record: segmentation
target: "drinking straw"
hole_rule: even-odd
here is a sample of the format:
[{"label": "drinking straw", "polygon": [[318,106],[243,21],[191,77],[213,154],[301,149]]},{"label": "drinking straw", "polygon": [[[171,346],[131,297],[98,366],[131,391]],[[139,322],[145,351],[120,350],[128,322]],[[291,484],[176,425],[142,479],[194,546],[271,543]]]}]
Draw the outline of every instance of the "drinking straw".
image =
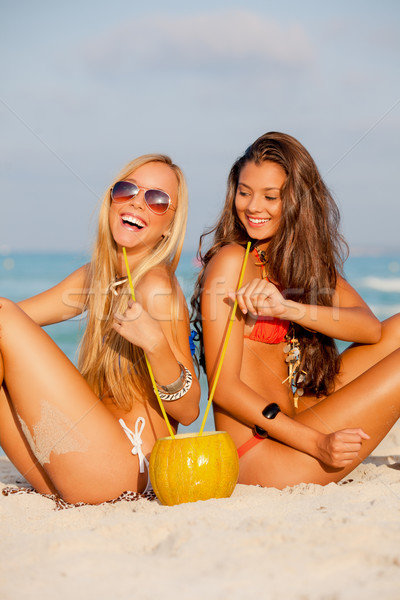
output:
[{"label": "drinking straw", "polygon": [[[157,398],[160,408],[168,429],[171,437],[175,440],[175,436],[166,413],[161,399],[158,390],[157,385],[155,381],[153,373],[152,368],[145,353],[144,355],[151,380],[153,387],[154,392]],[[122,248],[125,262],[128,279],[132,297],[133,301],[136,301],[135,294],[132,281],[130,269],[127,256],[125,247]]]},{"label": "drinking straw", "polygon": [[[238,302],[236,297],[235,300],[230,319],[224,342],[219,360],[218,366],[215,375],[210,393],[203,420],[201,426],[200,430],[199,435],[203,434],[204,427],[213,398],[218,381],[227,347],[236,312]],[[251,244],[250,240],[247,244],[245,255],[243,261],[238,283],[237,289],[240,289],[243,279]]]}]

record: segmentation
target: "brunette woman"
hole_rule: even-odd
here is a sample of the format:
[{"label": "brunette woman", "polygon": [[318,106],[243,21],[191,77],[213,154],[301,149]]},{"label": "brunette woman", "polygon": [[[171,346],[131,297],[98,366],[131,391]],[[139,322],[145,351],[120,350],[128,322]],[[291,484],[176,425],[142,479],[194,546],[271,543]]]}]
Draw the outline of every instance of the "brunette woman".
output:
[{"label": "brunette woman", "polygon": [[[213,234],[212,247],[201,258],[203,265],[192,300],[202,341],[201,347],[208,380],[212,382],[235,296],[240,310],[235,319],[214,400],[215,427],[230,433],[238,449],[240,460],[239,482],[281,488],[303,482],[323,484],[339,481],[358,465],[377,445],[400,416],[400,316],[396,315],[381,324],[358,294],[344,278],[342,272],[346,246],[339,232],[338,210],[309,153],[297,140],[286,134],[271,132],[258,138],[234,164],[229,175],[226,202]],[[253,242],[243,286],[235,293],[247,241]],[[333,339],[354,343],[340,355]]]}]

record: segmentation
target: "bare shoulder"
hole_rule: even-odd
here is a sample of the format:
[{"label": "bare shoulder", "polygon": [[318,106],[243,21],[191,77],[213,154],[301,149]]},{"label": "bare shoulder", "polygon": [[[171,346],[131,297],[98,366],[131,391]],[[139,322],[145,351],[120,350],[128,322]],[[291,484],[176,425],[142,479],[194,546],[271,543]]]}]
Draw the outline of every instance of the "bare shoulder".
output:
[{"label": "bare shoulder", "polygon": [[344,277],[340,275],[338,275],[337,278],[337,289],[353,289],[352,287]]},{"label": "bare shoulder", "polygon": [[144,275],[137,286],[137,293],[138,299],[153,317],[157,318],[170,314],[171,304],[175,298],[175,308],[177,308],[179,314],[185,314],[187,309],[183,292],[174,273],[164,264],[153,269]]},{"label": "bare shoulder", "polygon": [[213,257],[206,268],[205,275],[205,281],[212,279],[223,277],[225,278],[227,282],[232,280],[236,281],[239,275],[245,253],[245,249],[237,243],[231,243],[221,248]]},{"label": "bare shoulder", "polygon": [[215,260],[223,261],[227,261],[235,263],[239,261],[242,262],[243,258],[245,254],[245,248],[237,243],[231,243],[222,247],[216,254],[213,258],[211,262]]},{"label": "bare shoulder", "polygon": [[167,265],[159,265],[149,271],[142,277],[137,285],[137,289],[140,293],[145,295],[151,292],[155,289],[162,290],[171,289],[174,281],[175,275],[171,273],[171,272]]}]

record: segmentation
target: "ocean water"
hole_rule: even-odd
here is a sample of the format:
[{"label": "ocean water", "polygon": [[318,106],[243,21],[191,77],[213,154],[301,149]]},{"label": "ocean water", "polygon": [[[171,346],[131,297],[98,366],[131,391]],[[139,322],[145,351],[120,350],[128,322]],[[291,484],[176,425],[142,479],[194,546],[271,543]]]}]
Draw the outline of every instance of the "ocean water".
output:
[{"label": "ocean water", "polygon": [[[54,285],[88,260],[85,254],[54,254],[16,253],[0,257],[0,296],[4,296],[16,301],[36,294]],[[364,256],[350,256],[345,265],[345,273],[346,277],[372,309],[377,317],[382,320],[397,312],[400,312],[400,253],[376,257]],[[77,348],[82,330],[82,323],[80,318],[44,328],[72,361],[76,362]],[[189,301],[197,271],[194,254],[184,253],[179,264],[177,275],[186,297]],[[201,413],[199,419],[187,428],[181,428],[181,431],[199,431],[207,400],[207,388],[205,379],[203,374],[201,380],[202,390]],[[214,429],[211,410],[206,425],[206,430]]]}]

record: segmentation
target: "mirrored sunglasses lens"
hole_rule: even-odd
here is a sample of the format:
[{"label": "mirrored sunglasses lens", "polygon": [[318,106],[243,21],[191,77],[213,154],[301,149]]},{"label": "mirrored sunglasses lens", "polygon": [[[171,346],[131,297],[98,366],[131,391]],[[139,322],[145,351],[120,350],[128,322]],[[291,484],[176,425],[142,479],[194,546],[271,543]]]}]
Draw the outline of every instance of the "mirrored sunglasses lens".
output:
[{"label": "mirrored sunglasses lens", "polygon": [[145,193],[145,200],[149,208],[155,213],[160,215],[165,213],[168,209],[170,203],[170,199],[167,193],[160,190],[147,190]]},{"label": "mirrored sunglasses lens", "polygon": [[135,184],[128,182],[120,181],[115,184],[112,190],[111,195],[113,201],[119,202],[123,202],[127,201],[133,197],[138,194],[139,188]]}]

